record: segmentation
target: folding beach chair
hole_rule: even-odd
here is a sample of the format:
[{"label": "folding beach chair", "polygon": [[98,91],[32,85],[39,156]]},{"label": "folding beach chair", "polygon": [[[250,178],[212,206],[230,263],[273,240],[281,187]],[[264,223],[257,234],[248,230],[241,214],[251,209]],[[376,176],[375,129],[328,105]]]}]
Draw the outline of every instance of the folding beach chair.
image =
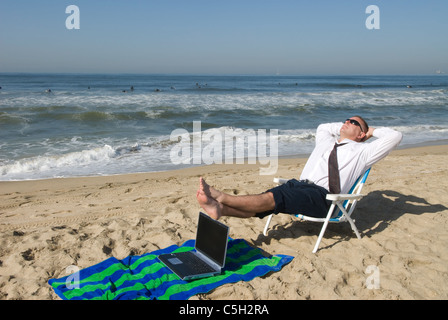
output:
[{"label": "folding beach chair", "polygon": [[[329,222],[334,223],[349,222],[358,239],[361,239],[361,236],[351,216],[351,215],[354,210],[357,203],[364,195],[360,194],[371,168],[368,168],[356,181],[350,190],[348,194],[327,194],[326,198],[332,202],[327,215],[326,218],[319,218],[311,217],[299,214],[294,216],[302,220],[317,222],[323,222],[323,225],[312,253],[316,253]],[[269,226],[274,214],[271,214],[268,218],[263,233],[266,237]],[[287,179],[274,178],[274,183],[283,184],[287,182]]]}]

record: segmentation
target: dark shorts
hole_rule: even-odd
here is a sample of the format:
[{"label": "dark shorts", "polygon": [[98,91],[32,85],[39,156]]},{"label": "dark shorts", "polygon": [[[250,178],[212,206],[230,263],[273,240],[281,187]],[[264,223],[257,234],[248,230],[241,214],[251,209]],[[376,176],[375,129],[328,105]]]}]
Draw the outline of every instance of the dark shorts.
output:
[{"label": "dark shorts", "polygon": [[302,214],[308,216],[320,218],[325,218],[332,201],[326,200],[327,190],[310,182],[301,180],[292,179],[283,184],[267,191],[268,192],[272,192],[275,200],[275,207],[273,211],[269,211],[255,214],[257,217],[262,218],[273,213]]}]

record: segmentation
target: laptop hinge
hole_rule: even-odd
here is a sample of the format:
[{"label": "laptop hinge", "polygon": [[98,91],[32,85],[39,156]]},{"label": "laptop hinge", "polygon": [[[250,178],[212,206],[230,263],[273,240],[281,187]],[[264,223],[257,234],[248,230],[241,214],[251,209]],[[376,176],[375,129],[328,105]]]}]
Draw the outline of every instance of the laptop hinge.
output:
[{"label": "laptop hinge", "polygon": [[200,251],[196,249],[196,254],[203,260],[208,264],[214,269],[220,271],[222,267],[217,263],[213,260],[208,257]]}]

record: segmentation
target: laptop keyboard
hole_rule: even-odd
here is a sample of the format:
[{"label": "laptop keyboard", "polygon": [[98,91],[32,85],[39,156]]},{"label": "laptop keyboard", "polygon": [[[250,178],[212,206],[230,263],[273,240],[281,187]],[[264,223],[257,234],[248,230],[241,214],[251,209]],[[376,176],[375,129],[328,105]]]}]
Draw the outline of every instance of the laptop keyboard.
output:
[{"label": "laptop keyboard", "polygon": [[180,253],[176,253],[181,260],[185,262],[186,262],[193,267],[195,272],[201,273],[212,272],[214,271],[214,269],[206,263],[197,257],[191,252],[184,252]]}]

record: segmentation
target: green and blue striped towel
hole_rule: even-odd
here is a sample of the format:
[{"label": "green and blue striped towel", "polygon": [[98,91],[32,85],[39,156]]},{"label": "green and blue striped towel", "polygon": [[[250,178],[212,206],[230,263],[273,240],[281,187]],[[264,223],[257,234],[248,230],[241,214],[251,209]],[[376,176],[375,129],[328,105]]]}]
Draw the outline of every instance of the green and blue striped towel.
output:
[{"label": "green and blue striped towel", "polygon": [[48,282],[59,296],[65,300],[79,300],[83,299],[92,300],[135,300],[139,299],[152,300],[185,300],[196,294],[208,292],[226,283],[234,283],[240,281],[248,281],[271,272],[279,271],[285,265],[291,261],[294,257],[283,255],[274,255],[266,258],[259,249],[251,247],[244,239],[229,239],[225,268],[221,275],[190,281],[181,280],[158,260],[157,255],[167,253],[194,250],[194,240],[189,240],[179,247],[175,245],[139,256],[129,256],[122,260],[112,257],[96,265],[81,270],[74,274],[58,279],[50,279]]}]

